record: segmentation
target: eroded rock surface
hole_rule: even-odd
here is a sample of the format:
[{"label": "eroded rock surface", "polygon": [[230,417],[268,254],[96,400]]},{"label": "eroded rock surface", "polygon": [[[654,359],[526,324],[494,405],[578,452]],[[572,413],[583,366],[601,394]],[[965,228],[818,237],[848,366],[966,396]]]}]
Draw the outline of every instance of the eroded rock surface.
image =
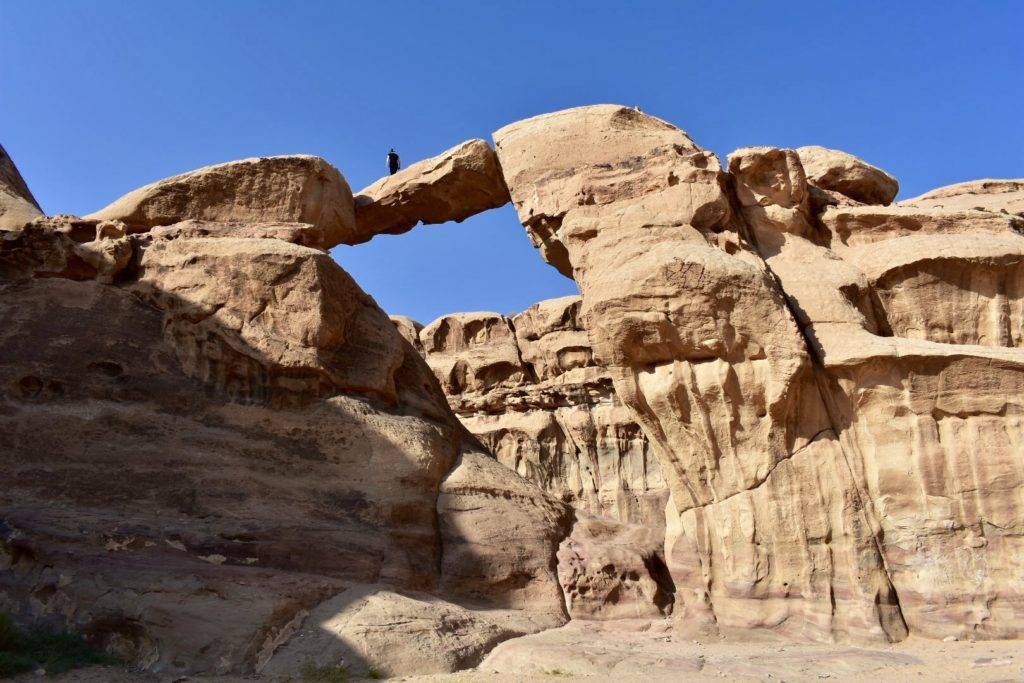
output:
[{"label": "eroded rock surface", "polygon": [[0,145],[0,230],[11,230],[20,228],[33,220],[44,215],[13,161],[4,148]]},{"label": "eroded rock surface", "polygon": [[626,524],[606,519],[579,515],[572,532],[561,544],[558,554],[559,579],[565,593],[567,609],[573,619],[604,620],[615,619],[655,618],[671,614],[675,589],[664,560],[664,534],[659,528],[641,525]]},{"label": "eroded rock surface", "polygon": [[795,150],[803,168],[808,182],[821,189],[838,193],[863,204],[890,204],[899,192],[899,182],[886,172],[848,153],[817,146],[805,146]]},{"label": "eroded rock surface", "polygon": [[[1018,227],[1012,215],[991,212],[855,205],[891,201],[896,185],[846,159],[843,171],[891,188],[876,196],[826,180],[816,167],[806,171],[800,150],[753,148],[731,154],[728,175],[682,131],[634,110],[598,105],[518,122],[495,133],[496,149],[521,219],[548,262],[576,279],[597,363],[607,368],[622,399],[649,437],[673,497],[667,511],[667,558],[675,584],[680,628],[761,627],[813,637],[901,639],[910,631],[932,636],[1017,637],[1021,631],[1021,592],[1011,578],[1019,569],[1021,467],[1018,453],[1021,359],[1013,346]],[[812,181],[857,201],[814,201]],[[912,300],[929,306],[957,291],[948,308],[915,312]],[[970,245],[948,241],[957,235],[978,235]],[[939,317],[958,311],[942,330]]]},{"label": "eroded rock surface", "polygon": [[259,223],[292,224],[293,239],[304,245],[325,249],[351,239],[355,232],[354,205],[350,188],[338,170],[319,157],[303,155],[252,158],[209,166],[161,180],[133,191],[85,218],[122,221],[133,232],[143,232],[155,227],[171,225],[187,220],[249,224]]},{"label": "eroded rock surface", "polygon": [[899,202],[903,206],[961,211],[966,210],[983,210],[1008,213],[1020,216],[1024,215],[1024,179],[986,179],[955,184],[932,190],[920,196]]},{"label": "eroded rock surface", "polygon": [[[339,632],[352,636],[356,651],[368,653],[400,633],[389,626],[396,618],[411,624],[380,666],[394,672],[443,671],[473,664],[498,640],[565,623],[564,605],[555,570],[555,552],[570,527],[569,509],[485,455],[451,412],[429,367],[374,302],[324,251],[268,235],[266,221],[184,221],[141,233],[120,220],[58,216],[4,232],[0,243],[0,548],[0,609],[22,622],[71,628],[133,665],[162,673],[244,674],[289,668],[290,638],[320,629],[311,620],[339,607]],[[354,585],[378,586],[362,604],[350,599]],[[218,191],[235,197],[249,187],[244,177]],[[416,653],[429,641],[429,657]]]},{"label": "eroded rock surface", "polygon": [[364,242],[379,234],[402,234],[420,223],[435,224],[450,221],[459,222],[475,214],[508,204],[509,196],[495,154],[486,141],[475,139],[460,144],[435,157],[416,163],[361,190],[355,197],[356,234],[344,241],[349,245]]},{"label": "eroded rock surface", "polygon": [[[495,313],[460,313],[443,316],[418,332],[418,343],[458,418],[500,462],[579,510],[625,521],[663,527],[668,491],[644,433],[615,393],[609,375],[595,364],[588,336],[580,319],[580,298],[573,296],[540,302],[510,319]],[[412,321],[392,319],[407,336],[416,328]]]},{"label": "eroded rock surface", "polygon": [[[1024,469],[1022,465],[1024,240],[1015,181],[977,181],[891,205],[889,176],[853,158],[762,146],[731,153],[727,169],[673,125],[625,107],[601,104],[528,119],[494,133],[500,169],[523,224],[544,258],[579,285],[580,296],[542,302],[519,315],[456,313],[426,325],[387,316],[321,249],[356,234],[341,176],[312,156],[243,161],[197,171],[132,192],[102,215],[20,218],[0,235],[0,607],[20,621],[68,626],[134,664],[159,673],[294,675],[299,662],[392,674],[443,672],[477,663],[499,641],[577,621],[577,625],[497,647],[483,665],[529,674],[597,633],[628,627],[626,617],[654,616],[659,641],[756,629],[803,639],[1016,638],[1024,634]],[[382,221],[424,220],[412,197],[449,194],[447,220],[461,192],[454,165],[391,204]],[[575,661],[579,673],[615,670],[638,638]],[[701,656],[674,657],[660,647],[642,662],[700,670]],[[32,203],[22,180],[7,169],[4,193]]]}]

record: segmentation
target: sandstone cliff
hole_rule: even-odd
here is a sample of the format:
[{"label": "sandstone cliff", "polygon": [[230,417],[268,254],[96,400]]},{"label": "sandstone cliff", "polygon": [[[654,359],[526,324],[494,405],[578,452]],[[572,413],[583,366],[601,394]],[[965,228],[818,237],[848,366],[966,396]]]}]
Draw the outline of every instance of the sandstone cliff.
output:
[{"label": "sandstone cliff", "polygon": [[[885,172],[840,150],[748,147],[729,155],[727,168],[677,127],[633,109],[603,104],[534,117],[495,132],[496,151],[474,140],[352,195],[341,173],[316,156],[252,159],[209,167],[145,186],[89,217],[43,215],[9,156],[0,155],[0,609],[22,621],[71,627],[125,659],[156,672],[291,675],[304,661],[393,674],[446,672],[473,665],[500,641],[566,622],[674,615],[677,636],[755,627],[804,639],[894,641],[913,634],[936,638],[1017,638],[1024,634],[1024,473],[1020,445],[1024,410],[1022,181],[962,183],[893,204],[899,183]],[[511,318],[492,313],[449,314],[426,326],[387,317],[323,249],[499,207],[510,197],[542,258],[578,284],[581,296],[543,302]]]},{"label": "sandstone cliff", "polygon": [[577,281],[596,361],[609,370],[617,393],[647,433],[671,492],[666,549],[682,609],[676,610],[683,628],[756,627],[827,638],[902,638],[910,631],[934,637],[1019,637],[1024,600],[1020,582],[1024,477],[1019,448],[1024,359],[1016,349],[1020,220],[1007,212],[975,209],[861,205],[861,201],[890,201],[895,192],[884,173],[831,154],[826,173],[814,165],[811,186],[800,157],[809,150],[749,149],[731,155],[728,171],[675,126],[620,106],[596,106],[558,112],[514,124],[494,133],[499,159],[520,218],[547,261]]},{"label": "sandstone cliff", "polygon": [[[126,661],[159,672],[295,674],[306,660],[391,673],[441,672],[472,665],[499,640],[563,623],[566,617],[554,555],[571,528],[570,510],[488,458],[453,417],[428,367],[372,300],[324,251],[304,245],[312,234],[320,245],[352,218],[351,196],[338,170],[311,156],[241,161],[195,172],[137,190],[90,219],[62,216],[22,221],[0,235],[0,609],[26,622],[72,628]],[[413,633],[391,625],[411,617],[434,642],[401,649]],[[332,633],[310,652],[325,619]],[[495,531],[515,528],[516,536],[496,544]]]},{"label": "sandstone cliff", "polygon": [[571,296],[541,302],[510,318],[494,313],[461,313],[444,316],[424,328],[406,318],[392,318],[407,337],[414,339],[438,379],[453,411],[472,434],[502,463],[579,510],[627,522],[662,528],[668,492],[645,434],[615,394],[609,375],[594,360],[587,333],[580,319],[580,298]]}]

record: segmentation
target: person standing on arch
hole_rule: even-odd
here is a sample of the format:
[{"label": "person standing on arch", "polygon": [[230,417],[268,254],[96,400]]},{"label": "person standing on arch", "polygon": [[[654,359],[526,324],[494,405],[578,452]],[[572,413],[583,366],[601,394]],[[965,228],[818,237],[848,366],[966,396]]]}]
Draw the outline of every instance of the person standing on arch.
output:
[{"label": "person standing on arch", "polygon": [[387,164],[390,175],[394,175],[401,167],[399,156],[393,148],[391,148],[387,155]]}]

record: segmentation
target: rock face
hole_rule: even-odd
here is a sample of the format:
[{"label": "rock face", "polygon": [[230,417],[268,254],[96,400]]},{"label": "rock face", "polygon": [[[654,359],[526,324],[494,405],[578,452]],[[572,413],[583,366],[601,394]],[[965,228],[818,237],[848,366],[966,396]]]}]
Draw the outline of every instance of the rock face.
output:
[{"label": "rock face", "polygon": [[[1017,181],[976,181],[885,207],[897,190],[888,175],[840,152],[754,147],[731,153],[727,169],[676,127],[633,109],[600,104],[513,123],[494,134],[500,164],[474,177],[456,169],[476,152],[447,152],[436,176],[424,165],[379,195],[377,225],[406,226],[412,218],[452,219],[495,186],[498,167],[524,225],[543,257],[579,285],[580,296],[542,302],[511,318],[492,313],[453,313],[425,326],[386,315],[322,249],[360,234],[341,174],[312,156],[249,160],[203,169],[137,190],[92,217],[42,216],[7,156],[0,167],[0,200],[21,212],[0,233],[0,607],[20,621],[71,627],[126,660],[155,672],[295,676],[303,664],[358,674],[438,673],[476,664],[500,641],[578,620],[590,624],[495,650],[489,659],[521,673],[522,647],[547,643],[549,659],[597,634],[672,613],[677,636],[739,627],[825,640],[1024,636],[1024,352],[1024,228]],[[585,657],[580,672],[611,665]]]},{"label": "rock face", "polygon": [[253,158],[210,166],[162,180],[133,191],[85,218],[122,221],[131,232],[143,232],[155,227],[175,224],[188,219],[221,223],[237,222],[246,225],[269,223],[280,231],[280,224],[289,224],[298,243],[317,248],[326,249],[351,239],[355,231],[353,199],[347,182],[335,168],[319,157],[296,155]]},{"label": "rock face", "polygon": [[[811,184],[829,175],[804,168],[803,151],[753,148],[731,154],[728,174],[681,130],[625,107],[595,106],[561,112],[516,123],[495,133],[496,149],[520,218],[547,261],[576,280],[596,362],[608,369],[618,395],[647,433],[669,488],[667,558],[675,585],[680,628],[759,627],[825,638],[903,638],[908,631],[929,636],[1018,637],[1024,628],[1020,576],[1023,478],[1019,454],[1023,359],[1013,346],[1019,223],[1006,214],[893,207],[838,206],[819,218]],[[847,193],[856,201],[889,202],[896,188],[875,196],[830,179],[824,190]],[[945,310],[914,310],[914,301],[928,305],[958,293]],[[866,164],[846,161],[843,173],[861,177]]]},{"label": "rock face", "polygon": [[[580,321],[580,297],[567,297],[541,302],[511,319],[495,313],[462,313],[443,316],[418,332],[417,342],[459,419],[500,462],[577,509],[623,521],[664,527],[664,508],[668,494],[656,460],[641,429],[616,396],[608,373],[595,365],[587,334]],[[413,321],[392,318],[407,336],[418,327]]]},{"label": "rock face", "polygon": [[[20,621],[72,628],[131,663],[162,673],[247,673],[286,670],[300,644],[288,645],[291,637],[320,630],[311,620],[324,614],[365,653],[379,645],[389,619],[409,617],[408,638],[437,629],[430,656],[418,658],[394,645],[368,661],[382,670],[411,673],[444,670],[474,662],[496,641],[566,621],[555,565],[557,548],[571,526],[569,509],[485,456],[452,414],[429,368],[381,310],[324,251],[265,236],[266,222],[188,220],[141,234],[121,220],[59,216],[2,233],[0,254],[0,608]],[[218,191],[238,198],[251,186],[228,169],[221,178],[241,183]],[[415,598],[390,597],[396,590],[417,592]],[[497,527],[509,535],[495,544]]]},{"label": "rock face", "polygon": [[351,245],[364,242],[379,234],[400,234],[408,231],[419,223],[432,224],[454,221],[459,222],[475,214],[508,204],[509,196],[495,154],[485,140],[475,139],[456,146],[435,157],[419,162],[392,175],[383,178],[356,194],[355,202],[356,233],[345,242]]},{"label": "rock face", "polygon": [[317,606],[304,621],[302,626],[259,672],[273,680],[290,680],[305,667],[348,674],[371,677],[447,673],[477,665],[486,653],[498,643],[524,633],[491,615],[468,609],[428,594],[397,593],[383,586],[358,586],[341,593]]},{"label": "rock face", "polygon": [[950,211],[962,211],[977,210],[1009,213],[1024,217],[1024,179],[1015,179],[1001,180],[987,179],[956,184],[936,189],[917,197],[900,202],[899,205],[926,209],[942,209]]},{"label": "rock face", "polygon": [[606,620],[615,619],[657,618],[671,613],[675,589],[663,558],[664,536],[659,529],[648,526],[624,524],[604,519],[582,516],[577,521],[570,536],[563,541],[558,553],[559,579],[565,591],[567,609],[573,619]]},{"label": "rock face", "polygon": [[899,192],[899,182],[887,173],[847,153],[818,146],[806,146],[795,150],[809,183],[824,190],[836,192],[863,204],[890,204]]},{"label": "rock face", "polygon": [[0,230],[12,230],[20,228],[32,220],[43,216],[42,211],[19,172],[13,161],[4,148],[0,145]]}]

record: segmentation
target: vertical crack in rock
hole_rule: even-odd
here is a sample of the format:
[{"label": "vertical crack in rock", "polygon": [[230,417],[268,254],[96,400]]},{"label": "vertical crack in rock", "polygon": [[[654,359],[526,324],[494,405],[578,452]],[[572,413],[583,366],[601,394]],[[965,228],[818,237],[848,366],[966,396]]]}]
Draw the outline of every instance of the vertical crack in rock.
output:
[{"label": "vertical crack in rock", "polygon": [[[847,445],[842,442],[844,428],[837,416],[831,391],[827,389],[823,358],[810,337],[806,326],[799,322],[801,317],[792,299],[787,293],[782,281],[769,263],[764,260],[763,265],[781,294],[787,308],[803,339],[806,350],[813,362],[813,372],[816,388],[827,414],[831,432],[836,435],[840,453],[852,481],[855,485],[859,508],[867,518],[878,555],[884,569],[899,621],[898,631],[888,634],[892,640],[900,640],[909,633],[900,605],[898,592],[893,583],[884,547],[879,537],[882,531],[875,509],[861,483],[858,470],[853,467]],[[728,186],[734,213],[740,221],[742,236],[761,254],[755,227],[744,213],[736,188],[737,178],[731,172],[728,176]],[[829,598],[833,617],[837,612],[834,587],[829,585]],[[814,442],[824,431],[810,438],[808,445]],[[818,218],[812,215],[809,222],[816,223]]]}]

